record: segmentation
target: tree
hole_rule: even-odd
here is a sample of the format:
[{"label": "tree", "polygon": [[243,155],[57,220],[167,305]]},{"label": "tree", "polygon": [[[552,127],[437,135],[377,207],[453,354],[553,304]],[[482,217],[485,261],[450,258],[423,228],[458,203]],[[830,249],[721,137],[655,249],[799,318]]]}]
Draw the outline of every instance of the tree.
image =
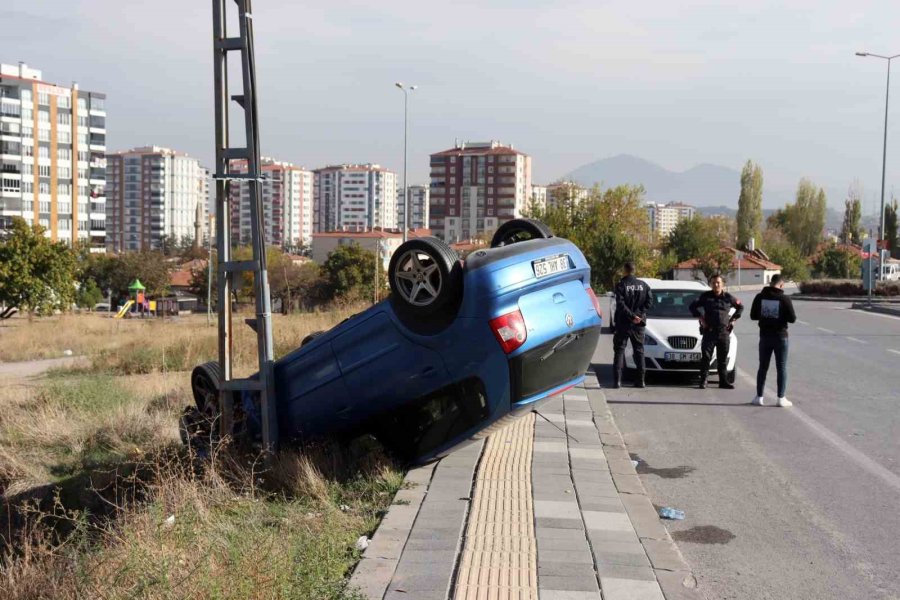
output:
[{"label": "tree", "polygon": [[103,299],[103,294],[93,279],[88,279],[86,282],[80,285],[75,297],[75,303],[80,308],[94,309],[92,308]]},{"label": "tree", "polygon": [[861,205],[862,191],[858,180],[849,189],[847,198],[845,201],[845,213],[839,238],[842,243],[847,244],[853,243],[860,244],[862,239],[861,224]]},{"label": "tree", "polygon": [[583,201],[566,206],[540,207],[528,216],[544,221],[559,236],[569,239],[581,249],[591,266],[592,284],[597,291],[611,290],[620,276],[623,264],[630,260],[635,261],[640,272],[656,273],[649,245],[650,232],[646,211],[643,206],[644,190],[642,186],[623,185],[603,190],[596,185]]},{"label": "tree", "polygon": [[65,309],[71,306],[75,293],[74,279],[76,268],[76,255],[65,243],[52,241],[44,235],[45,229],[39,225],[30,226],[22,219],[17,217],[12,219],[11,225],[0,240],[0,307],[0,318],[8,318],[17,310],[48,314],[57,309]]},{"label": "tree", "polygon": [[815,253],[822,238],[825,223],[826,211],[826,198],[823,188],[818,188],[809,180],[804,178],[799,183],[794,204],[789,204],[771,216],[767,222],[771,226],[776,226],[782,230],[790,243],[794,245],[803,256],[809,257]]},{"label": "tree", "polygon": [[851,279],[852,278],[856,279],[861,272],[862,266],[862,262],[860,257],[857,253],[845,248],[839,247],[835,245],[831,245],[820,254],[813,263],[814,276],[818,277]]},{"label": "tree", "polygon": [[374,275],[376,268],[374,253],[362,248],[357,242],[349,245],[341,245],[331,252],[322,266],[322,272],[331,296],[335,298],[359,299],[364,298],[371,299],[374,295]]},{"label": "tree", "polygon": [[899,241],[898,236],[898,205],[897,201],[894,197],[892,201],[885,206],[885,233],[884,238],[887,242],[890,249],[890,255],[895,258],[900,257],[900,249],[896,248]]},{"label": "tree", "polygon": [[741,188],[738,205],[737,220],[737,245],[739,249],[748,249],[752,239],[760,240],[760,228],[762,220],[762,194],[763,178],[761,168],[748,159],[742,171],[741,178]]},{"label": "tree", "polygon": [[797,248],[790,243],[781,229],[775,225],[767,228],[763,234],[763,247],[771,261],[781,266],[783,277],[788,280],[799,282],[809,279],[810,275],[806,260]]}]

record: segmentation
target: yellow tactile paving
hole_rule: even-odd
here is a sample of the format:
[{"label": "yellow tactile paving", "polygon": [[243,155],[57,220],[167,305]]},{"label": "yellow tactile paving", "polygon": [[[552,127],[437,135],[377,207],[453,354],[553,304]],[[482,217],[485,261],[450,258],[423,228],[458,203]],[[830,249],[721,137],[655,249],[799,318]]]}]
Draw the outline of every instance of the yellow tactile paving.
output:
[{"label": "yellow tactile paving", "polygon": [[532,413],[493,433],[488,439],[477,473],[467,526],[463,552],[456,579],[455,600],[537,600],[538,596],[536,559],[537,555],[534,529],[531,478],[531,463],[533,447],[534,417]]}]

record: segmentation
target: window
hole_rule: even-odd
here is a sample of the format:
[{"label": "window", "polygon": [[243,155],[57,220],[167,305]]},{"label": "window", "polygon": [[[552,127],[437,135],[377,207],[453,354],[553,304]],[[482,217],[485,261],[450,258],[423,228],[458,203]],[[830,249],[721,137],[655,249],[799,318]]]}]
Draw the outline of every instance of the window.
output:
[{"label": "window", "polygon": [[40,201],[39,204],[39,212],[44,213],[50,213],[50,202],[48,201]]},{"label": "window", "polygon": [[[71,183],[58,183],[58,195],[63,196],[70,196],[72,192],[72,187]],[[70,205],[69,208],[62,212],[71,212],[71,207]]]},{"label": "window", "polygon": [[58,177],[64,179],[70,179],[72,172],[70,166],[58,166],[57,169],[58,173]]},{"label": "window", "polygon": [[38,141],[50,142],[50,130],[42,128],[38,130]]},{"label": "window", "polygon": [[50,165],[39,165],[39,176],[44,177],[49,177],[50,175]]},{"label": "window", "polygon": [[22,175],[33,175],[33,169],[34,165],[31,163],[23,163],[22,168]]},{"label": "window", "polygon": [[38,119],[39,123],[48,123],[50,122],[49,113],[48,111],[43,110],[39,110],[38,113]]},{"label": "window", "polygon": [[39,91],[38,94],[38,103],[41,105],[48,105],[49,103],[49,93],[45,91]]},{"label": "window", "polygon": [[33,102],[33,98],[31,90],[22,89],[21,92],[21,102],[24,104]]},{"label": "window", "polygon": [[50,158],[49,153],[49,147],[45,146],[39,146],[38,153],[39,158]]},{"label": "window", "polygon": [[71,143],[72,139],[71,132],[67,131],[59,130],[57,133],[58,142],[67,144]]},{"label": "window", "polygon": [[21,116],[23,120],[23,121],[27,121],[30,122],[33,120],[33,111],[30,109],[23,108],[21,111]]},{"label": "window", "polygon": [[58,112],[57,116],[57,120],[58,124],[63,125],[71,125],[71,114],[66,112]]},{"label": "window", "polygon": [[65,148],[59,148],[57,151],[57,157],[59,161],[71,161],[71,149]]}]

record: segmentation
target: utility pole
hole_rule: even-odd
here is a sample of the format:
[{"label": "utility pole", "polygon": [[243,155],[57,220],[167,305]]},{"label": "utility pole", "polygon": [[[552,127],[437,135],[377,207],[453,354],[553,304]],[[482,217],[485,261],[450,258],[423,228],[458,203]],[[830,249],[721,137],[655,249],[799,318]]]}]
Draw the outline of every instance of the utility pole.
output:
[{"label": "utility pole", "polygon": [[417,89],[418,86],[413,85],[407,88],[400,81],[394,84],[404,93],[404,148],[403,171],[403,194],[404,218],[402,236],[402,241],[406,242],[408,238],[409,210],[409,195],[407,181],[408,135],[408,101],[409,93]]}]

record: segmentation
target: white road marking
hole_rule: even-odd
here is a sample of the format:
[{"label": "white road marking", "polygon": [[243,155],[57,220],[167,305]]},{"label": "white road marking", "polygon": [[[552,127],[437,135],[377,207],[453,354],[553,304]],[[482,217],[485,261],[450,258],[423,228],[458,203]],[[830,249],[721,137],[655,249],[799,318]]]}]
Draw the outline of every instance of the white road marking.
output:
[{"label": "white road marking", "polygon": [[799,320],[798,318],[797,323],[799,324],[806,325],[810,325],[810,323],[802,320]]},{"label": "white road marking", "polygon": [[896,354],[900,355],[900,350],[890,349],[888,349],[888,351]]},{"label": "white road marking", "polygon": [[854,337],[848,336],[846,336],[846,339],[861,344],[866,344],[869,343],[865,341]]},{"label": "white road marking", "polygon": [[[805,413],[796,404],[792,407],[778,410],[783,410],[797,418],[816,435],[833,446],[862,468],[878,478],[891,487],[900,492],[900,477],[878,463],[834,433],[816,420]],[[740,376],[749,383],[755,385],[756,379],[738,367],[737,371]],[[774,395],[774,390],[767,384],[767,390]]]},{"label": "white road marking", "polygon": [[871,312],[863,310],[856,310],[855,312],[858,314],[862,314],[877,317],[885,318],[889,319],[900,320],[900,317],[892,315],[881,313]]},{"label": "white road marking", "polygon": [[820,327],[816,327],[816,329],[829,334],[833,334],[836,332],[834,331],[826,328]]}]

